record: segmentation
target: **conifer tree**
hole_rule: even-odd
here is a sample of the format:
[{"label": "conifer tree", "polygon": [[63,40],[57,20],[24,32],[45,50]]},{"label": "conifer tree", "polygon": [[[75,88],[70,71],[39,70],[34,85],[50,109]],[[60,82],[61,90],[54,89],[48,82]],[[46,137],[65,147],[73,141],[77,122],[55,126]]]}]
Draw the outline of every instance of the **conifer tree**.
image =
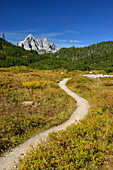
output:
[{"label": "conifer tree", "polygon": [[2,37],[2,39],[5,40],[5,34],[3,32]]}]

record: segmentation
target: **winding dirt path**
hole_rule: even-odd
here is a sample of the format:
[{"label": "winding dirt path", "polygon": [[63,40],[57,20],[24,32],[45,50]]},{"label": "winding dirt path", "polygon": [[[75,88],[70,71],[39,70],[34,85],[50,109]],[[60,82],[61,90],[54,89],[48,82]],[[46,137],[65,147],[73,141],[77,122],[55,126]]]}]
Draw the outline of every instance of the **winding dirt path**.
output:
[{"label": "winding dirt path", "polygon": [[[7,152],[1,157],[0,158],[0,170],[11,170],[18,161],[18,158],[20,158],[24,157],[26,153],[32,146],[35,147],[37,142],[40,142],[40,139],[46,140],[46,138],[50,132],[55,131],[57,131],[65,129],[67,126],[73,124],[71,123],[75,123],[75,119],[77,124],[79,121],[80,120],[84,118],[88,111],[90,107],[90,106],[87,100],[84,99],[79,96],[68,89],[65,85],[65,83],[71,78],[65,78],[67,79],[63,79],[59,84],[60,88],[61,88],[66,91],[67,94],[71,96],[76,100],[77,104],[77,108],[68,120],[60,125],[56,126],[55,126],[51,128],[50,129],[38,134],[30,139],[26,141],[22,144],[21,144],[17,147],[13,149],[9,152]],[[16,169],[16,168],[17,167],[13,168]],[[14,162],[15,160],[15,164]]]}]

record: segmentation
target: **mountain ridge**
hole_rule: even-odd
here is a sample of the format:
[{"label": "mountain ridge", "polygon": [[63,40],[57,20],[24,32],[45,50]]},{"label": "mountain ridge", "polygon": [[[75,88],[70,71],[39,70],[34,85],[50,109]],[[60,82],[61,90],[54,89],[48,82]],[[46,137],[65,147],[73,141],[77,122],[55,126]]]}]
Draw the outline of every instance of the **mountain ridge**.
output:
[{"label": "mountain ridge", "polygon": [[30,34],[23,40],[25,41],[21,41],[17,43],[17,46],[23,47],[24,49],[29,50],[34,50],[38,52],[39,54],[50,53],[54,53],[58,51],[59,49],[59,47],[58,47],[54,44],[48,41],[47,38],[42,39],[38,39],[34,38],[32,34]]}]

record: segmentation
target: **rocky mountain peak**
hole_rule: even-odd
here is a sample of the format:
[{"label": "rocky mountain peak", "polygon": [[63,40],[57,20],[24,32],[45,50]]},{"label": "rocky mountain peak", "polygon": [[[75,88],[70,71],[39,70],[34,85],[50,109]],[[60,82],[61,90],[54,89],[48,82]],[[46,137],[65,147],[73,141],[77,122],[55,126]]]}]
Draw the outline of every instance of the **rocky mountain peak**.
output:
[{"label": "rocky mountain peak", "polygon": [[29,38],[34,38],[32,34],[30,34],[26,37]]},{"label": "rocky mountain peak", "polygon": [[17,43],[17,45],[22,47],[27,50],[36,50],[39,54],[46,53],[54,53],[58,51],[59,49],[56,45],[48,41],[47,38],[41,39],[35,39],[32,34],[30,34],[23,40],[25,41],[21,41]]},{"label": "rocky mountain peak", "polygon": [[30,34],[25,38],[24,42],[26,40],[30,40],[35,39],[32,34]]}]

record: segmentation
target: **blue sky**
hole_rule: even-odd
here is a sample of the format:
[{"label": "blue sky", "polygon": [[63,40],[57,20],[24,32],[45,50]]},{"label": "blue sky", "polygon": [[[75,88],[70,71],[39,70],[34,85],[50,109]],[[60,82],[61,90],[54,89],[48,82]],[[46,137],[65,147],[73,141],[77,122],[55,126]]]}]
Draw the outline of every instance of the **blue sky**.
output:
[{"label": "blue sky", "polygon": [[103,41],[113,40],[113,0],[1,0],[0,5],[0,38],[3,32],[5,33],[6,40],[11,42],[15,44],[20,41],[24,40],[25,37],[31,33],[35,38],[42,38],[40,39],[46,38],[60,47],[69,47],[74,45],[76,47],[81,47],[89,45]]}]

